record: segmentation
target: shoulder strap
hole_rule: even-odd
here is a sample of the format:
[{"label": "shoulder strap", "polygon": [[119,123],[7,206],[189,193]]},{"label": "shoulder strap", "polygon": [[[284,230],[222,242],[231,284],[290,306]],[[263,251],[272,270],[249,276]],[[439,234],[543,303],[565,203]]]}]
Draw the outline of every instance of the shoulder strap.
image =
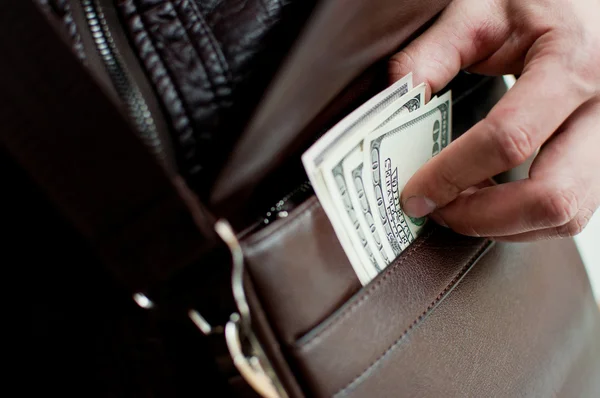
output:
[{"label": "shoulder strap", "polygon": [[2,98],[0,109],[0,142],[97,250],[114,273],[134,292],[147,290],[169,278],[172,274],[197,260],[214,247],[216,240],[212,221],[197,199],[179,177],[169,178],[133,132],[127,121],[96,83],[32,0],[1,0],[0,5],[0,94]]}]

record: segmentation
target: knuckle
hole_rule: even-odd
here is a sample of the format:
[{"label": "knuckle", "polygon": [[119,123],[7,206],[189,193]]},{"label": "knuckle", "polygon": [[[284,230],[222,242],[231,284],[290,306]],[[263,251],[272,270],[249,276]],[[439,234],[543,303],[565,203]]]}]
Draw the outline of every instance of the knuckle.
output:
[{"label": "knuckle", "polygon": [[579,212],[579,213],[573,220],[561,227],[559,229],[558,233],[559,237],[573,237],[578,235],[582,233],[590,222],[593,212],[586,209]]},{"label": "knuckle", "polygon": [[569,223],[576,218],[580,210],[577,196],[573,190],[567,189],[558,189],[544,196],[541,206],[546,220],[552,226],[562,225]]},{"label": "knuckle", "polygon": [[530,129],[520,124],[509,122],[512,118],[502,115],[492,118],[488,118],[490,136],[503,164],[505,169],[510,169],[518,166],[525,162],[534,152],[536,149],[532,142]]}]

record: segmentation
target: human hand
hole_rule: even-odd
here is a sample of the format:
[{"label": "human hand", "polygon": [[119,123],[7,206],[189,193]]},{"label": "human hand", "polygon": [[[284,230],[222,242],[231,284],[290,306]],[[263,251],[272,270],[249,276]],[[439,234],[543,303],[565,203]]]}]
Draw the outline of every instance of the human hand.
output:
[{"label": "human hand", "polygon": [[[433,92],[442,89],[462,68],[474,73],[498,75],[515,73],[521,75],[514,87],[498,102],[489,115],[422,167],[407,184],[402,195],[404,211],[411,216],[419,217],[430,214],[435,221],[465,235],[494,237],[499,240],[524,241],[576,235],[581,232],[600,203],[600,0],[453,0],[433,26],[390,61],[390,74],[393,81],[412,71],[417,83],[426,82]],[[481,183],[498,174],[524,163],[542,145],[541,150],[531,167],[528,179],[499,185],[482,187]]]}]

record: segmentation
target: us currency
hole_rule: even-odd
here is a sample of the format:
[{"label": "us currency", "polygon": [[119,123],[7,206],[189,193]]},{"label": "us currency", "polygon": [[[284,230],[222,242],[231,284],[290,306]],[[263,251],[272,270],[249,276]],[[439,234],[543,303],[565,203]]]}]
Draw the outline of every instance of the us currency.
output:
[{"label": "us currency", "polygon": [[451,92],[440,97],[432,99],[427,105],[412,113],[407,117],[392,121],[366,138],[364,143],[363,160],[369,171],[363,174],[363,179],[367,201],[375,210],[374,225],[381,231],[386,231],[385,236],[382,240],[383,245],[397,255],[413,242],[425,224],[425,219],[412,219],[402,212],[400,197],[403,188],[413,174],[432,157],[436,155],[450,143],[452,131]]},{"label": "us currency", "polygon": [[377,228],[374,221],[374,207],[370,204],[365,196],[363,179],[363,143],[368,134],[389,124],[413,111],[420,109],[425,97],[425,85],[420,85],[392,103],[385,109],[379,112],[372,120],[355,134],[327,154],[321,166],[321,170],[330,198],[337,213],[335,219],[343,224],[337,229],[342,229],[346,232],[358,258],[350,260],[352,264],[360,263],[361,267],[355,269],[361,281],[370,281],[390,263],[400,253],[391,251],[384,244],[385,232]]},{"label": "us currency", "polygon": [[[352,243],[349,231],[345,228],[343,223],[338,217],[339,211],[335,208],[340,204],[333,201],[322,174],[322,164],[331,151],[348,141],[352,141],[354,135],[364,131],[372,131],[394,114],[394,110],[390,105],[395,103],[412,89],[412,74],[409,74],[367,102],[349,115],[331,129],[302,156],[302,161],[316,194],[334,229],[342,247],[347,255],[361,282],[365,283],[372,279],[378,272],[373,267],[368,265],[369,259],[365,259],[365,255],[362,250],[358,251]],[[382,118],[377,117],[385,110],[389,112]]]},{"label": "us currency", "polygon": [[383,110],[387,108],[390,104],[399,99],[413,89],[412,73],[410,73],[371,99],[351,113],[333,127],[308,149],[302,156],[302,161],[309,175],[310,174],[316,174],[327,153],[345,140],[350,138],[353,134],[360,131],[362,127]]}]

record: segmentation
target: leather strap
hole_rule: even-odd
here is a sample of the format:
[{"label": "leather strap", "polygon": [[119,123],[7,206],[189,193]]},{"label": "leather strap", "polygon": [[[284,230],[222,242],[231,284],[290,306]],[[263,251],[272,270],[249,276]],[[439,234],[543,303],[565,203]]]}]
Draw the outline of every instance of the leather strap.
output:
[{"label": "leather strap", "polygon": [[168,176],[134,134],[126,119],[94,80],[33,2],[21,0],[3,0],[0,4],[0,54],[0,91],[3,99],[0,108],[0,141],[99,253],[118,278],[134,292],[146,291],[168,280],[176,273],[201,258],[215,247],[217,240],[212,227],[214,222],[181,178]]},{"label": "leather strap", "polygon": [[[183,312],[193,307],[214,325],[224,324],[235,309],[230,287],[229,253],[217,248],[223,246],[214,231],[214,220],[179,175],[169,176],[138,138],[124,116],[74,55],[56,29],[31,0],[3,0],[0,4],[0,89],[3,99],[0,109],[0,142],[67,217],[76,228],[100,254],[104,262],[132,292],[145,292],[158,303],[157,319],[170,319],[187,315]],[[256,398],[256,394],[234,369],[222,336],[204,339],[208,352],[196,361],[207,361],[211,367],[217,363],[224,380],[203,380],[201,388],[217,388],[222,394]]]}]

